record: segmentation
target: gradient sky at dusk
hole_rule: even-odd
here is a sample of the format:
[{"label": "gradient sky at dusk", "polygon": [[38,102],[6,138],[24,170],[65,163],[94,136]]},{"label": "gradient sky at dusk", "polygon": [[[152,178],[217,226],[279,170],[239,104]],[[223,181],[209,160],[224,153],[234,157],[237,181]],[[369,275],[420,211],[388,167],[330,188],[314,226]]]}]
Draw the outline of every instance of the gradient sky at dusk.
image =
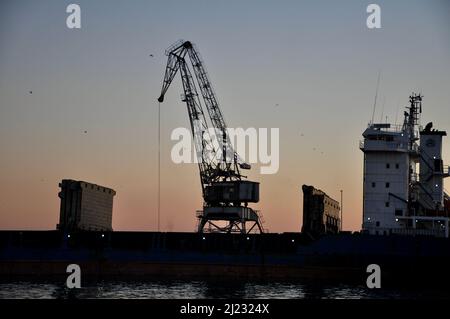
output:
[{"label": "gradient sky at dusk", "polygon": [[[280,171],[274,175],[260,175],[257,164],[248,177],[261,183],[261,201],[256,207],[261,210],[269,230],[275,232],[300,231],[302,217],[302,184],[312,184],[339,200],[340,189],[344,189],[344,229],[360,230],[362,214],[362,179],[363,155],[357,145],[371,117],[378,70],[382,69],[379,99],[375,120],[380,121],[384,99],[383,122],[388,115],[389,122],[400,121],[410,93],[416,90],[424,95],[423,125],[432,120],[436,128],[450,131],[450,5],[448,1],[373,1],[381,6],[382,29],[370,31],[366,26],[368,1],[25,1],[0,1],[0,229],[54,229],[59,217],[58,182],[64,178],[79,179],[114,188],[117,193],[114,204],[113,225],[114,230],[157,230],[157,103],[166,64],[165,48],[180,38],[196,43],[206,65],[229,127],[280,127]],[[161,225],[163,231],[193,231],[196,224],[195,212],[202,204],[197,164],[175,165],[170,158],[170,133],[176,127],[189,127],[186,106],[180,101],[181,81],[178,75],[161,105],[162,145]],[[81,7],[82,30],[69,30],[66,26],[66,5],[77,2]],[[450,165],[450,138],[444,140],[444,163]]]}]

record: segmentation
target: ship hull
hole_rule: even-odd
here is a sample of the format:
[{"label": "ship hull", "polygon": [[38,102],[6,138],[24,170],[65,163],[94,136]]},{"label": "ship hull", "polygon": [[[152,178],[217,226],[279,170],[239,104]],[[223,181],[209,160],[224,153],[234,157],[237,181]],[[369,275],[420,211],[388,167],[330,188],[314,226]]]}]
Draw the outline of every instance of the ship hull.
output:
[{"label": "ship hull", "polygon": [[43,277],[48,276],[67,276],[66,269],[69,264],[80,264],[83,276],[126,278],[137,277],[206,278],[239,278],[271,280],[306,280],[352,282],[364,284],[369,274],[366,270],[369,264],[380,265],[384,285],[409,284],[443,287],[450,283],[448,272],[450,268],[450,243],[449,239],[399,236],[374,236],[357,234],[331,235],[314,240],[300,233],[249,235],[141,232],[85,232],[69,234],[56,231],[2,231],[0,235],[0,276],[11,278],[15,276]]}]

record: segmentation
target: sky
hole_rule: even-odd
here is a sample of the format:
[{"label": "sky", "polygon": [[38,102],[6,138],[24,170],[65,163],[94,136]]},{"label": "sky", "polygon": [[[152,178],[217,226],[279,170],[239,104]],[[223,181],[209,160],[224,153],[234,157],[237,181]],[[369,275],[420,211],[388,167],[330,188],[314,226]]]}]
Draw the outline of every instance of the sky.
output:
[{"label": "sky", "polygon": [[[381,29],[368,29],[366,25],[368,1],[196,1],[33,1],[0,1],[0,229],[54,229],[59,219],[58,183],[65,178],[83,180],[113,188],[117,193],[114,199],[113,226],[115,230],[157,230],[158,148],[158,103],[166,62],[165,49],[180,38],[196,43],[206,65],[228,127],[280,128],[280,166],[277,174],[261,175],[257,164],[249,174],[249,179],[260,182],[260,202],[253,206],[264,215],[265,228],[272,232],[300,232],[302,221],[302,184],[314,185],[339,201],[341,189],[344,195],[344,229],[357,231],[361,229],[363,155],[358,146],[362,133],[371,119],[378,71],[381,75],[375,121],[399,122],[412,91],[424,94],[422,124],[433,121],[435,128],[450,131],[450,1],[373,1],[381,7]],[[202,202],[198,168],[195,164],[174,164],[169,154],[175,143],[169,137],[175,128],[190,127],[186,107],[180,99],[181,81],[177,75],[161,106],[161,231],[194,231],[196,226],[195,211],[201,209]],[[81,29],[68,29],[66,8],[72,2],[81,7]],[[444,139],[444,164],[450,164],[450,140]]]}]

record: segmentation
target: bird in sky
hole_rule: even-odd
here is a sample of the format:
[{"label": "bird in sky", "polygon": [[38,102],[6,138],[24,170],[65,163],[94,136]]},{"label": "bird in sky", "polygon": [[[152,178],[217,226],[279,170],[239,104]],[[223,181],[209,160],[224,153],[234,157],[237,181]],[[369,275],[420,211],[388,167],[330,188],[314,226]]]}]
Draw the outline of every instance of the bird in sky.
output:
[{"label": "bird in sky", "polygon": [[30,91],[29,90],[29,94],[32,94],[34,92]]},{"label": "bird in sky", "polygon": [[154,55],[152,54],[148,55],[151,57],[154,57]]}]

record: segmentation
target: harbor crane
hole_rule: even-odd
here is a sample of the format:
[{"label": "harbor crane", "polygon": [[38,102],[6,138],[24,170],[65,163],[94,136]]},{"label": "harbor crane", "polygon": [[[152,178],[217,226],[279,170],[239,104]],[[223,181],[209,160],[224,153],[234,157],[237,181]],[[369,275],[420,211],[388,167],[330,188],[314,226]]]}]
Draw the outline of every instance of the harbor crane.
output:
[{"label": "harbor crane", "polygon": [[[198,161],[203,200],[203,210],[197,212],[199,233],[208,232],[218,232],[246,234],[252,232],[263,232],[259,214],[248,206],[248,203],[255,203],[259,201],[259,183],[245,180],[246,176],[241,175],[240,169],[251,169],[250,165],[244,162],[233,149],[225,121],[203,62],[194,45],[189,41],[180,40],[168,48],[165,52],[168,58],[160,96],[157,101],[162,104],[165,95],[174,78],[179,71],[184,92],[181,97],[182,101],[186,103],[193,138]],[[196,85],[188,63],[188,58],[197,82]],[[226,225],[222,227],[218,222],[224,221]],[[203,107],[203,103],[206,108],[206,116]],[[197,92],[197,85],[201,95]]]}]

